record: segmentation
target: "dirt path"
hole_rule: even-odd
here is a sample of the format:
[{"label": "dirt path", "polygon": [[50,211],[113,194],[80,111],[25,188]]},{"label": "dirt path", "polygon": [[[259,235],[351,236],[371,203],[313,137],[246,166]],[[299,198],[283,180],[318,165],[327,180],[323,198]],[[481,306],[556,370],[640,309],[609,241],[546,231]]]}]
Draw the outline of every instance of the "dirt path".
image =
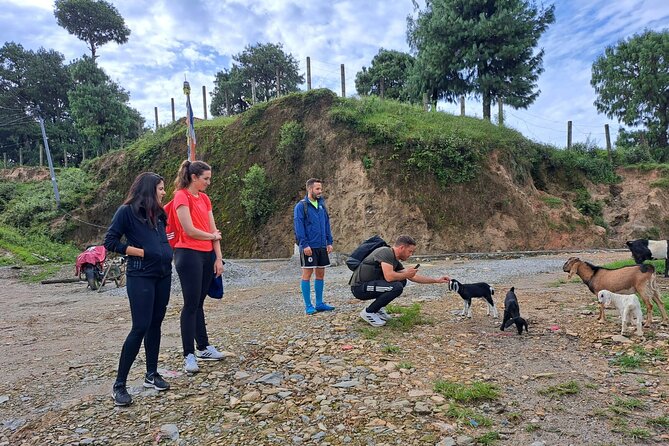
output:
[{"label": "dirt path", "polygon": [[[202,364],[202,372],[193,376],[182,375],[178,324],[181,296],[173,293],[164,326],[160,365],[173,388],[167,392],[144,391],[141,385],[143,351],[130,374],[135,403],[127,409],[114,408],[109,397],[120,347],[129,328],[129,313],[122,289],[93,294],[80,284],[28,285],[19,281],[15,270],[0,270],[0,337],[4,360],[0,362],[0,446],[46,444],[175,444],[268,445],[272,444],[369,445],[527,444],[542,445],[666,444],[669,440],[667,361],[669,329],[656,323],[643,338],[632,337],[630,344],[615,341],[620,327],[611,311],[606,324],[596,324],[594,298],[582,283],[568,282],[560,267],[567,256],[545,257],[483,262],[421,259],[421,271],[429,276],[446,272],[463,281],[488,280],[495,286],[498,307],[509,287],[515,285],[522,311],[531,324],[528,336],[499,331],[499,321],[488,317],[482,304],[475,305],[472,320],[462,320],[455,312],[461,309],[461,299],[441,286],[410,286],[396,304],[404,306],[419,303],[425,324],[372,329],[356,316],[362,305],[350,296],[346,284],[350,272],[341,266],[329,269],[325,298],[338,307],[334,313],[306,317],[296,292],[298,272],[293,262],[230,262],[226,277],[226,295],[222,301],[208,300],[206,311],[211,342],[229,353],[224,362]],[[456,402],[433,390],[437,382],[494,386],[499,396]],[[582,254],[583,258],[598,264],[628,256],[623,253]],[[669,283],[658,277],[664,293]],[[625,370],[620,363],[636,366]]]}]

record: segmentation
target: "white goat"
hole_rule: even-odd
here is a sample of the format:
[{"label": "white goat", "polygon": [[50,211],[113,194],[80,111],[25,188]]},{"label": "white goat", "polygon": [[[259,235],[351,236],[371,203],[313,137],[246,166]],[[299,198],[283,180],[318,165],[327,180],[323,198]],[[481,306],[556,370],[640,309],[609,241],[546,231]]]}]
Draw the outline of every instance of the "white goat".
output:
[{"label": "white goat", "polygon": [[598,294],[598,299],[604,306],[608,305],[612,302],[620,313],[622,320],[621,336],[625,334],[625,329],[628,323],[631,325],[633,316],[636,320],[636,335],[643,336],[642,323],[643,318],[639,300],[636,294],[619,294],[606,290],[601,290]]}]

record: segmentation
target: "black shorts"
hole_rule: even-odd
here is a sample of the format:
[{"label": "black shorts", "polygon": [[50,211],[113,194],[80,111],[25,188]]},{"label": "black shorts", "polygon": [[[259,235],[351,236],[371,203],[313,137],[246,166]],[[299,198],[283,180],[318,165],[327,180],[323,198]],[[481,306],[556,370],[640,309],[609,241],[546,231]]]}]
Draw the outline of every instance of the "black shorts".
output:
[{"label": "black shorts", "polygon": [[312,255],[307,257],[301,249],[300,256],[300,260],[302,268],[317,268],[330,266],[330,262],[328,253],[326,248],[312,248]]}]

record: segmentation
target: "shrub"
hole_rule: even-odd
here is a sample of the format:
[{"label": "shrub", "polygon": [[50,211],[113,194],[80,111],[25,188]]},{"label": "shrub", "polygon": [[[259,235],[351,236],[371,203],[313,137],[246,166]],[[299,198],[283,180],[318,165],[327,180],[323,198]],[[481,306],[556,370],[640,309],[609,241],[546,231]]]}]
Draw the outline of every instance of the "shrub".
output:
[{"label": "shrub", "polygon": [[245,215],[249,221],[255,224],[265,224],[273,212],[273,201],[271,197],[271,187],[264,168],[254,164],[248,171],[242,180],[244,184],[241,193],[241,203],[245,211]]},{"label": "shrub", "polygon": [[277,152],[282,161],[286,162],[290,166],[291,170],[294,170],[302,156],[304,150],[306,135],[304,128],[299,122],[293,121],[288,121],[280,128],[280,140],[277,148]]}]

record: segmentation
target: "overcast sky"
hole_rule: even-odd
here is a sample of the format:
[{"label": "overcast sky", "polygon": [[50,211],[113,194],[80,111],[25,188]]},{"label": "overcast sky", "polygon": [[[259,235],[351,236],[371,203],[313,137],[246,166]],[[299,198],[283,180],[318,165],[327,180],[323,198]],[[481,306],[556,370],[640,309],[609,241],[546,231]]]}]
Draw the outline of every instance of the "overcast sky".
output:
[{"label": "overcast sky", "polygon": [[[368,66],[380,48],[409,51],[406,39],[406,17],[414,12],[411,0],[118,0],[113,2],[131,30],[129,41],[126,45],[108,44],[98,49],[99,63],[111,77],[131,94],[131,104],[145,116],[148,125],[154,125],[154,106],[159,108],[159,122],[171,122],[170,97],[175,99],[178,117],[185,114],[182,82],[186,76],[193,89],[192,101],[195,115],[203,118],[202,85],[211,93],[216,72],[231,66],[231,56],[240,53],[246,46],[261,43],[279,43],[299,61],[302,75],[306,73],[306,57],[311,57],[312,88],[327,87],[341,95],[340,64],[346,64],[346,95],[355,95],[354,75],[364,66]],[[585,142],[587,138],[601,146],[605,145],[604,124],[610,123],[614,142],[619,124],[597,112],[593,104],[595,94],[589,83],[592,63],[607,47],[646,29],[661,30],[669,28],[669,0],[555,0],[556,20],[539,42],[545,50],[544,71],[539,80],[541,95],[528,110],[507,110],[507,123],[531,139],[561,146],[566,144],[566,121],[573,120],[574,142]],[[0,0],[0,40],[17,42],[29,49],[43,47],[60,51],[68,62],[88,53],[86,45],[57,25],[51,0]],[[467,114],[481,117],[481,105],[474,100],[467,100]],[[459,113],[457,105],[443,105],[444,109]]]}]

